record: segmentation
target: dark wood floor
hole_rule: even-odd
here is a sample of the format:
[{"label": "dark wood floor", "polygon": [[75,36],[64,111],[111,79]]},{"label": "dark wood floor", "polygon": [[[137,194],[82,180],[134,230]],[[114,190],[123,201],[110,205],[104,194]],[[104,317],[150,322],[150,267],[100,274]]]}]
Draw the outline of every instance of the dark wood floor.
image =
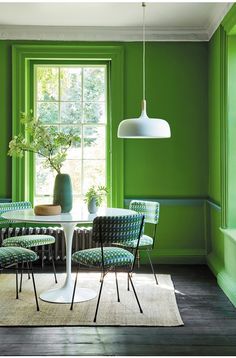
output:
[{"label": "dark wood floor", "polygon": [[236,355],[236,310],[217,285],[214,277],[206,266],[199,266],[175,265],[171,266],[161,265],[157,268],[160,273],[171,273],[177,293],[178,306],[185,326],[172,328],[166,327],[67,327],[23,328],[25,327],[10,328],[0,327],[0,355],[6,356],[31,355],[43,356],[48,355],[85,355],[128,355],[159,356],[174,355],[190,356],[201,355],[232,356]]}]

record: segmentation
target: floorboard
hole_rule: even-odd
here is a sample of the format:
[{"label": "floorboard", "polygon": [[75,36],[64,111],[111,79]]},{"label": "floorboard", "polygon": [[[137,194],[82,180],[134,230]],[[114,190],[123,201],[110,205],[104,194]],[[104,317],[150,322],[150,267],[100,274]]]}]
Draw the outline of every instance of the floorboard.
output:
[{"label": "floorboard", "polygon": [[[45,356],[49,355],[54,356],[92,356],[126,355],[135,356],[208,356],[236,356],[236,310],[218,286],[214,277],[206,265],[161,265],[156,269],[161,273],[170,273],[175,286],[177,300],[180,312],[185,325],[181,327],[31,327],[0,327],[0,356]],[[148,271],[147,267],[142,267],[142,272]]]}]

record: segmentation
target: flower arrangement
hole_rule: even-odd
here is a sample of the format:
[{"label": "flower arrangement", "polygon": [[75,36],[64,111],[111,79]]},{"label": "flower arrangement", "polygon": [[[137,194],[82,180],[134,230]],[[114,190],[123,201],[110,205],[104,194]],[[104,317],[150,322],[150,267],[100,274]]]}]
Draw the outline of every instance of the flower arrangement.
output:
[{"label": "flower arrangement", "polygon": [[71,133],[66,134],[51,126],[45,126],[41,124],[41,122],[33,117],[32,114],[28,115],[24,113],[21,113],[21,122],[25,128],[25,135],[21,134],[16,135],[9,143],[9,148],[8,155],[22,158],[24,156],[25,152],[29,152],[37,154],[46,159],[44,163],[45,168],[53,168],[59,174],[61,174],[61,170],[63,163],[66,159],[68,150],[73,143],[79,143],[81,139],[76,135],[71,132]]}]

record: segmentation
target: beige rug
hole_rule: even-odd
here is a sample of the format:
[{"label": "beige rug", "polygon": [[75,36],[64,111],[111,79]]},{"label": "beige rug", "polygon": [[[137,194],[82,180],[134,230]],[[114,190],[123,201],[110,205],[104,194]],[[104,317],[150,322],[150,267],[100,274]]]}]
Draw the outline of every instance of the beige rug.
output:
[{"label": "beige rug", "polygon": [[[81,303],[75,303],[73,312],[69,310],[70,304],[54,304],[45,302],[39,299],[40,308],[40,312],[36,311],[33,291],[32,282],[25,277],[23,284],[23,291],[20,295],[20,300],[15,299],[15,274],[0,274],[0,326],[7,326],[100,326],[179,326],[183,324],[176,302],[175,293],[172,281],[170,275],[158,274],[159,285],[157,287],[152,274],[133,274],[133,281],[144,313],[140,314],[133,292],[126,289],[127,281],[127,275],[123,273],[118,273],[120,297],[121,302],[117,303],[115,278],[114,273],[109,273],[105,278],[96,324],[93,323],[93,319],[97,302],[97,298]],[[94,289],[98,293],[100,273],[84,272],[79,274],[78,279],[78,285]],[[49,274],[35,274],[38,294],[55,286],[53,275]],[[57,288],[64,282],[65,274],[59,274]]]}]

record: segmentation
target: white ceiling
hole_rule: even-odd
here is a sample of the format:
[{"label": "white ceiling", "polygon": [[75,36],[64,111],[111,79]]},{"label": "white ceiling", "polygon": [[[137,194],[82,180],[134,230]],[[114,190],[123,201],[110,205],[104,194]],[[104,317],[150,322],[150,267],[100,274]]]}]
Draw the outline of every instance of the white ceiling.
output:
[{"label": "white ceiling", "polygon": [[[141,39],[140,34],[142,19],[142,10],[141,3],[131,2],[114,3],[109,2],[93,3],[88,2],[70,3],[21,3],[0,3],[0,38],[52,39],[77,40],[132,40],[136,41]],[[196,3],[192,2],[186,3],[168,3],[146,2],[146,13],[147,40],[190,40],[208,40],[218,25],[233,3],[220,2],[214,3]]]}]

